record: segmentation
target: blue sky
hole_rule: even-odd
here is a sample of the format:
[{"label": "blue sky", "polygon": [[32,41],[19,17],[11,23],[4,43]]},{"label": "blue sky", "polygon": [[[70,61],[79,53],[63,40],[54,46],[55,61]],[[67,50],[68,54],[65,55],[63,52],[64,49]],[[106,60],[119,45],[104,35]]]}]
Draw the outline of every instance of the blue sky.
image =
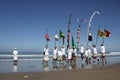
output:
[{"label": "blue sky", "polygon": [[[107,50],[120,50],[120,42],[119,44],[120,36],[119,38],[120,30],[120,2],[119,0],[0,0],[0,52],[5,51],[11,51],[16,47],[17,47],[19,51],[33,51],[37,52],[42,51],[46,44],[45,38],[46,30],[47,29],[48,29],[48,33],[50,37],[49,47],[52,51],[52,49],[54,45],[54,35],[57,31],[62,30],[67,36],[67,28],[68,24],[69,14],[72,13],[72,18],[70,27],[71,29],[71,35],[73,35],[75,40],[76,40],[77,34],[78,24],[79,24],[76,19],[81,19],[82,17],[86,18],[87,22],[82,23],[81,26],[81,44],[86,45],[87,30],[88,22],[90,18],[90,17],[94,11],[99,11],[101,15],[95,15],[92,22],[91,31],[94,40],[93,43],[95,43],[96,35],[97,35],[97,31],[99,24],[101,27],[101,29],[104,29],[104,26],[111,31],[112,34],[111,34],[110,38],[106,38],[105,41],[105,45]],[[102,40],[102,38],[99,37],[98,42],[98,48]],[[65,46],[67,44],[66,40],[65,42]],[[57,44],[59,47],[59,42]],[[67,39],[68,38],[64,39],[67,40]]]}]

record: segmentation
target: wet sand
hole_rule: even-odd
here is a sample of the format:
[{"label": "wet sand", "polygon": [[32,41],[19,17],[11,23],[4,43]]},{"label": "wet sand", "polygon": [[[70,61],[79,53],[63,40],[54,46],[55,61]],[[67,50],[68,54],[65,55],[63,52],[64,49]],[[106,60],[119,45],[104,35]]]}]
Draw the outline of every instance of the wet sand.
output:
[{"label": "wet sand", "polygon": [[120,64],[116,64],[114,65],[102,67],[98,67],[90,69],[86,69],[72,70],[57,71],[43,72],[22,72],[6,73],[0,73],[0,80],[120,80]]}]

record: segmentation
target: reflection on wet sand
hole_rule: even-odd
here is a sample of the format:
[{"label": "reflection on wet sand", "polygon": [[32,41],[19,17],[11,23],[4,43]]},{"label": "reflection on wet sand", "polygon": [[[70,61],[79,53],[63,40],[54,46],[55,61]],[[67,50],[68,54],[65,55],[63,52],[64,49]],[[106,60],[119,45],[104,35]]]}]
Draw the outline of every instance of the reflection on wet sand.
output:
[{"label": "reflection on wet sand", "polygon": [[[59,62],[57,63],[58,62],[54,63],[53,62],[52,69],[53,71],[57,71],[70,70],[74,70],[79,69],[78,66],[78,64],[76,63],[72,64],[66,63],[68,64],[59,64]],[[106,63],[101,61],[97,62],[93,63],[95,62],[90,62],[82,61],[80,65],[80,68],[89,69],[102,66],[106,64]],[[49,65],[47,64],[43,64],[43,70],[46,71],[50,71],[49,68],[50,70],[50,65],[49,67],[50,63]]]},{"label": "reflection on wet sand", "polygon": [[13,65],[13,71],[16,72],[18,71],[18,66],[17,65]]},{"label": "reflection on wet sand", "polygon": [[48,65],[44,65],[43,68],[44,71],[49,71],[49,66]]}]

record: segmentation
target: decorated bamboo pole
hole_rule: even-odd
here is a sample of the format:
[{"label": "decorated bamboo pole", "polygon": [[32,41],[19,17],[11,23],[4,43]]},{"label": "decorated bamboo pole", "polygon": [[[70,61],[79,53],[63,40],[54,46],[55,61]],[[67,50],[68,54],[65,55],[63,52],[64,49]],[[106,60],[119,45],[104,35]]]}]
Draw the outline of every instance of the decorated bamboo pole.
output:
[{"label": "decorated bamboo pole", "polygon": [[88,46],[89,41],[92,41],[92,36],[90,32],[90,29],[93,17],[96,15],[94,14],[101,14],[97,11],[95,11],[91,16],[88,24],[88,28],[87,39],[87,48]]},{"label": "decorated bamboo pole", "polygon": [[67,39],[68,45],[67,43],[67,48],[70,47],[70,27],[72,14],[70,14],[69,19],[68,26],[68,30]]},{"label": "decorated bamboo pole", "polygon": [[79,52],[80,40],[80,36],[81,28],[81,24],[84,22],[86,22],[85,18],[81,18],[81,20],[79,19],[76,20],[79,22],[77,35],[77,54]]}]

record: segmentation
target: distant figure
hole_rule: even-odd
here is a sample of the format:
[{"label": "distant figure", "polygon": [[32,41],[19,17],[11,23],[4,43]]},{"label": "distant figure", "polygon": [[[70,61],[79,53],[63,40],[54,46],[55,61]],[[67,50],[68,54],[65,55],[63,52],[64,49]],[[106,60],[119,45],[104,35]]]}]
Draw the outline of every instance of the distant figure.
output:
[{"label": "distant figure", "polygon": [[60,65],[61,65],[62,59],[62,55],[63,55],[60,49],[58,52],[58,56],[57,60],[60,61]]},{"label": "distant figure", "polygon": [[65,60],[66,62],[65,50],[64,46],[63,45],[61,50],[62,54],[62,58],[63,64]]},{"label": "distant figure", "polygon": [[88,48],[88,54],[89,64],[91,64],[91,55],[92,57],[91,53],[91,50],[92,49]]},{"label": "distant figure", "polygon": [[58,50],[57,47],[54,47],[53,52],[53,63],[56,63],[57,59]]},{"label": "distant figure", "polygon": [[76,58],[77,52],[76,54],[76,49],[77,48],[73,47],[72,54],[72,64],[76,64]]},{"label": "distant figure", "polygon": [[81,44],[80,52],[82,61],[83,61],[84,57],[84,48]]},{"label": "distant figure", "polygon": [[100,49],[101,53],[101,57],[102,61],[106,61],[105,56],[105,47],[102,43]]},{"label": "distant figure", "polygon": [[88,65],[88,59],[89,61],[88,57],[89,55],[88,51],[88,48],[86,48],[85,51],[86,62]]},{"label": "distant figure", "polygon": [[71,66],[72,54],[72,49],[69,47],[67,51],[68,55],[68,64],[70,64]]},{"label": "distant figure", "polygon": [[86,62],[87,64],[91,64],[91,52],[90,48],[86,48],[85,52]]},{"label": "distant figure", "polygon": [[45,61],[47,66],[48,65],[49,55],[49,49],[47,44],[46,47],[44,48],[44,52],[43,56],[44,54],[43,63],[43,65]]},{"label": "distant figure", "polygon": [[[97,60],[96,59],[99,61],[99,59],[97,59],[98,55],[97,49],[95,44],[94,46],[93,44],[92,50],[93,56],[93,60]],[[94,62],[96,61],[92,61]]]},{"label": "distant figure", "polygon": [[14,65],[17,65],[18,59],[18,52],[17,48],[14,48],[13,53],[14,57],[13,58]]}]

